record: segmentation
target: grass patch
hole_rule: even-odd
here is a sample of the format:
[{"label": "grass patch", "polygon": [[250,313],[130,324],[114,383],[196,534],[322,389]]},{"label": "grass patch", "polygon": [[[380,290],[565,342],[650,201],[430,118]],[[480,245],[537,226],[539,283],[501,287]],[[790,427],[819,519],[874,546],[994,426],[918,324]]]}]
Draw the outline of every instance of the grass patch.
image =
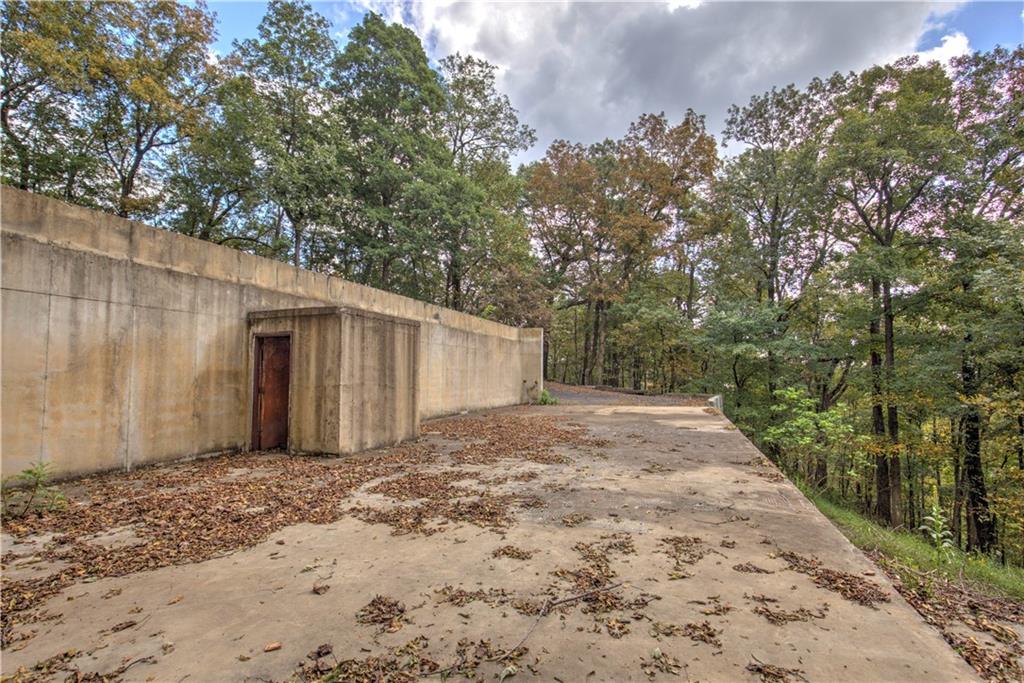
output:
[{"label": "grass patch", "polygon": [[943,561],[937,556],[935,548],[919,535],[884,527],[850,509],[837,504],[820,495],[805,490],[806,495],[837,527],[852,543],[862,550],[875,551],[922,572],[935,572],[957,581],[961,576],[982,592],[1024,600],[1024,568],[1004,566],[989,558],[954,550],[948,560]]}]

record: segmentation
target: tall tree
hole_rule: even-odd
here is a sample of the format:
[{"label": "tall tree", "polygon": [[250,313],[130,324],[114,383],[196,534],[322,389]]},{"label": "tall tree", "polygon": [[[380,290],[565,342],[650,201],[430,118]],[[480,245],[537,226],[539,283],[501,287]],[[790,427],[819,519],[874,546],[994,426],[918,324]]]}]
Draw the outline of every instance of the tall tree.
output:
[{"label": "tall tree", "polygon": [[129,5],[119,3],[93,2],[65,3],[12,0],[2,4],[3,39],[0,48],[3,60],[0,117],[4,138],[3,153],[3,180],[23,189],[50,194],[69,200],[98,206],[100,158],[82,99],[91,92],[103,69],[114,60],[119,32],[128,29]]},{"label": "tall tree", "polygon": [[[363,282],[388,289],[396,286],[396,277],[407,277],[415,268],[409,256],[434,249],[430,232],[414,220],[419,211],[410,211],[410,198],[405,192],[430,175],[439,176],[438,166],[445,166],[445,151],[438,132],[440,112],[444,109],[444,97],[438,74],[431,69],[420,41],[414,33],[404,26],[386,23],[381,17],[371,12],[350,32],[349,41],[333,64],[333,89],[343,100],[343,114],[347,134],[353,144],[346,161],[352,177],[351,204],[348,220],[352,226],[358,265],[354,274]],[[398,273],[404,261],[406,273]]]},{"label": "tall tree", "polygon": [[214,21],[203,2],[188,6],[168,1],[154,0],[130,4],[122,39],[109,60],[103,64],[86,104],[94,113],[92,124],[103,159],[116,184],[115,212],[122,216],[149,214],[159,205],[154,165],[161,163],[160,153],[191,135],[204,113],[213,83],[214,70],[207,60],[209,47],[214,37]]},{"label": "tall tree", "polygon": [[738,261],[758,275],[753,285],[757,304],[771,308],[776,321],[764,339],[767,355],[767,393],[771,397],[778,388],[778,343],[786,334],[789,319],[801,301],[803,291],[809,280],[828,260],[835,240],[829,202],[824,201],[813,181],[821,148],[821,122],[815,102],[827,102],[829,93],[826,84],[816,81],[805,92],[790,86],[753,97],[747,107],[731,107],[725,130],[725,139],[743,143],[747,148],[727,163],[718,191],[723,193],[735,219],[734,254]]},{"label": "tall tree", "polygon": [[[507,187],[517,184],[507,168],[511,156],[532,146],[536,139],[534,131],[520,121],[507,96],[498,91],[496,85],[496,67],[481,59],[455,54],[442,59],[439,65],[445,104],[440,116],[441,128],[455,170],[482,188],[481,200],[491,206],[485,218],[474,211],[465,211],[455,220],[447,221],[442,229],[443,258],[445,262],[445,305],[461,311],[465,305],[467,278],[472,277],[471,271],[491,249],[499,222],[515,213],[516,196],[508,197]],[[487,260],[491,267],[501,267],[497,261]]]},{"label": "tall tree", "polygon": [[[942,269],[938,284],[946,292],[956,292],[953,302],[963,336],[960,369],[960,393],[963,398],[963,468],[965,476],[967,548],[988,552],[996,543],[996,525],[990,508],[982,458],[982,412],[979,404],[985,351],[992,349],[992,341],[1004,337],[998,326],[1009,313],[1013,317],[1013,306],[1007,307],[1006,292],[990,296],[1002,289],[999,282],[980,275],[1021,251],[1003,239],[1010,222],[1024,215],[1024,80],[1020,75],[1024,66],[1024,47],[1012,52],[999,48],[989,53],[966,56],[953,62],[955,122],[963,143],[964,163],[950,176],[944,188],[945,207],[948,216],[941,242],[948,268]],[[1001,362],[1009,361],[1011,378],[1020,369],[1019,363],[1003,355]]]},{"label": "tall tree", "polygon": [[497,161],[507,163],[511,155],[530,148],[536,140],[535,130],[519,121],[518,114],[506,95],[499,92],[496,86],[496,67],[482,59],[456,53],[441,60],[439,66],[445,98],[441,127],[456,167],[460,172],[466,172],[480,162]]},{"label": "tall tree", "polygon": [[271,0],[258,29],[258,37],[237,43],[231,61],[237,77],[246,80],[259,105],[250,121],[259,164],[264,165],[267,196],[287,219],[292,235],[292,260],[296,267],[303,264],[304,237],[316,222],[331,216],[339,195],[343,194],[345,178],[339,154],[346,144],[336,117],[336,99],[328,87],[328,74],[337,52],[328,21],[301,0]]},{"label": "tall tree", "polygon": [[259,140],[251,123],[263,114],[249,80],[230,76],[218,85],[210,111],[189,139],[169,156],[164,209],[166,223],[175,230],[200,239],[222,243],[232,240],[248,241],[252,245],[274,246],[233,229],[233,225],[258,208],[265,194],[261,189],[263,179],[257,167],[255,151]]},{"label": "tall tree", "polygon": [[581,382],[602,384],[609,308],[662,251],[664,236],[696,199],[697,189],[709,182],[717,162],[714,140],[705,131],[703,118],[690,111],[679,124],[672,126],[664,115],[643,115],[619,142],[610,140],[588,147],[555,141],[542,161],[529,171],[527,185],[529,214],[534,233],[555,282],[563,290],[563,305],[586,305],[587,314]]},{"label": "tall tree", "polygon": [[878,305],[869,327],[873,341],[881,334],[882,354],[878,350],[877,341],[872,342],[871,363],[876,378],[873,403],[875,433],[889,439],[876,460],[877,515],[897,527],[903,523],[898,397],[897,393],[894,286],[899,278],[900,252],[905,236],[932,228],[928,201],[940,178],[956,166],[950,82],[938,64],[920,66],[914,58],[905,58],[891,65],[871,68],[852,79],[838,101],[837,121],[827,141],[825,175],[831,196],[845,209],[849,228],[861,237],[861,248],[868,251],[875,270],[869,275],[871,300]]}]

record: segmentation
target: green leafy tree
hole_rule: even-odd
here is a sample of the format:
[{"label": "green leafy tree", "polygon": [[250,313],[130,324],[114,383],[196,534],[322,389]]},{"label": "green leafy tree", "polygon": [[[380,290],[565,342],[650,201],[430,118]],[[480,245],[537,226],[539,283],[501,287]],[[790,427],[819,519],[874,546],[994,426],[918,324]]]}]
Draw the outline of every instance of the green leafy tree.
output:
[{"label": "green leafy tree", "polygon": [[674,127],[663,114],[640,116],[621,141],[610,140],[587,147],[556,140],[543,159],[527,172],[527,199],[529,220],[553,287],[561,290],[562,306],[586,305],[582,383],[603,383],[609,309],[636,280],[649,272],[654,260],[663,252],[665,236],[698,200],[700,189],[709,183],[718,160],[713,139],[705,131],[703,118],[691,111]]},{"label": "green leafy tree", "polygon": [[215,72],[207,60],[209,47],[214,37],[214,21],[203,2],[188,6],[166,1],[147,1],[127,5],[123,29],[109,59],[103,65],[84,103],[105,166],[114,181],[114,210],[121,217],[149,215],[160,205],[156,184],[163,153],[191,135],[202,118],[212,89]]},{"label": "green leafy tree", "polygon": [[333,64],[333,90],[343,99],[342,112],[345,130],[352,144],[345,161],[352,180],[350,200],[344,219],[351,227],[347,259],[348,272],[367,284],[400,291],[414,289],[412,282],[416,268],[412,256],[434,252],[431,227],[416,218],[438,212],[423,208],[419,202],[431,199],[422,192],[410,193],[420,183],[441,182],[447,158],[439,133],[439,117],[445,106],[439,75],[431,69],[419,40],[413,32],[397,23],[389,25],[379,16],[371,12],[351,32],[347,44]]},{"label": "green leafy tree", "polygon": [[[518,120],[518,114],[505,95],[497,91],[495,79],[496,67],[481,59],[455,54],[442,59],[439,65],[445,105],[440,115],[440,126],[455,172],[479,188],[480,195],[471,190],[449,198],[449,219],[439,222],[445,273],[444,304],[457,310],[466,309],[467,289],[474,288],[474,280],[486,279],[485,268],[500,270],[507,277],[515,277],[524,261],[515,253],[529,248],[525,230],[516,230],[510,223],[522,224],[516,215],[520,188],[509,170],[509,159],[513,154],[529,148],[536,140],[534,131]],[[520,235],[520,241],[514,244],[496,242],[515,234]],[[499,254],[508,249],[509,261],[501,259]],[[500,295],[500,290],[492,289],[491,295]]]},{"label": "green leafy tree", "polygon": [[23,189],[60,197],[68,201],[109,208],[100,149],[90,122],[94,112],[83,104],[108,64],[115,60],[120,32],[128,30],[130,9],[127,4],[96,2],[64,3],[13,0],[2,5],[3,40],[0,46],[3,61],[0,118],[4,136],[2,173],[3,181]]},{"label": "green leafy tree", "polygon": [[173,152],[168,159],[165,207],[166,225],[179,232],[201,239],[220,243],[247,242],[249,247],[274,247],[244,230],[245,219],[260,209],[265,193],[261,190],[264,180],[257,166],[257,140],[255,127],[249,124],[263,113],[249,80],[235,77],[225,79],[217,88],[209,114],[188,141]]},{"label": "green leafy tree", "polygon": [[763,438],[765,442],[775,444],[786,456],[784,464],[788,470],[796,472],[819,489],[826,487],[828,481],[819,478],[817,474],[819,461],[838,451],[853,434],[852,426],[841,409],[834,407],[824,411],[819,410],[814,398],[809,396],[803,388],[789,387],[776,390],[771,410],[776,416],[775,423],[764,431]]},{"label": "green leafy tree", "polygon": [[1019,77],[1024,65],[1024,48],[1012,52],[998,47],[990,53],[969,55],[956,60],[953,65],[953,103],[965,162],[947,178],[943,194],[946,222],[937,240],[932,283],[939,306],[947,307],[951,325],[959,334],[960,417],[963,431],[963,468],[967,549],[991,550],[996,542],[996,518],[991,512],[983,462],[983,391],[986,383],[1014,393],[1016,377],[1024,366],[1024,354],[1007,351],[1024,345],[1024,318],[1021,313],[1019,264],[1024,260],[1019,232],[1019,219],[1024,211],[1024,146],[1020,140],[1024,125],[1024,84]]},{"label": "green leafy tree", "polygon": [[253,129],[245,135],[255,142],[256,164],[265,169],[262,175],[266,197],[279,209],[271,242],[281,241],[285,218],[292,237],[292,262],[298,266],[303,264],[304,237],[316,224],[333,218],[339,204],[344,202],[347,176],[340,158],[348,143],[337,115],[337,98],[328,86],[328,74],[337,52],[328,21],[302,1],[272,0],[259,26],[258,37],[237,43],[230,63],[237,77],[243,80],[255,99],[249,124]]},{"label": "green leafy tree", "polygon": [[456,53],[440,60],[439,68],[445,101],[441,122],[441,128],[457,170],[466,174],[477,164],[496,161],[507,164],[511,155],[528,149],[537,141],[534,130],[519,121],[518,114],[506,95],[499,92],[496,86],[496,67],[482,59]]},{"label": "green leafy tree", "polygon": [[941,177],[958,164],[950,81],[938,64],[921,66],[911,57],[886,66],[874,67],[851,79],[836,102],[838,122],[828,136],[823,172],[830,196],[843,208],[847,229],[866,257],[871,299],[877,311],[870,321],[872,371],[874,375],[873,431],[880,440],[888,438],[888,446],[880,452],[876,464],[877,515],[897,527],[903,522],[896,360],[894,289],[907,262],[901,251],[909,234],[922,234],[934,227],[928,205]]},{"label": "green leafy tree", "polygon": [[810,278],[826,264],[835,242],[829,204],[812,180],[816,176],[822,125],[813,102],[827,100],[826,86],[816,81],[804,92],[790,86],[755,97],[743,108],[731,107],[724,137],[745,144],[746,149],[727,163],[717,191],[722,193],[734,219],[729,247],[737,267],[757,276],[751,284],[757,304],[771,308],[777,321],[764,340],[767,348],[766,379],[768,395],[773,395],[778,381],[777,341],[785,337],[791,317],[798,306]]}]

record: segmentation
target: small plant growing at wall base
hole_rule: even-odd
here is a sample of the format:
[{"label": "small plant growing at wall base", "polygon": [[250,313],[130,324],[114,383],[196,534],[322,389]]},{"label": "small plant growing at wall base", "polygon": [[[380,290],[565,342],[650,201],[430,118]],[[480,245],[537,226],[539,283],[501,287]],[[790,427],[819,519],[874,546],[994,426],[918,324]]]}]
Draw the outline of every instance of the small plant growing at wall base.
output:
[{"label": "small plant growing at wall base", "polygon": [[31,512],[53,511],[63,509],[66,504],[66,499],[62,493],[50,484],[52,480],[52,465],[41,461],[3,482],[3,516],[11,518],[23,517]]},{"label": "small plant growing at wall base", "polygon": [[543,389],[537,402],[538,405],[554,405],[558,404],[558,399],[553,396],[547,389]]}]

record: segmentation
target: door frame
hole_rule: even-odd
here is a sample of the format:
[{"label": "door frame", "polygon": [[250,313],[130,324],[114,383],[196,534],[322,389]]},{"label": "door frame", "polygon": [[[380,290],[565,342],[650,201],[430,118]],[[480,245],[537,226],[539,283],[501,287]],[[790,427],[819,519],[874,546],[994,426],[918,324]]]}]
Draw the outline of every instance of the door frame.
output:
[{"label": "door frame", "polygon": [[260,421],[261,401],[259,387],[262,374],[262,349],[265,338],[287,338],[289,342],[289,360],[288,403],[288,442],[291,438],[290,420],[291,406],[291,370],[293,357],[292,350],[292,331],[284,331],[258,332],[253,334],[252,356],[253,360],[252,397],[250,402],[251,416],[250,450],[261,450],[262,446],[260,434]]}]

